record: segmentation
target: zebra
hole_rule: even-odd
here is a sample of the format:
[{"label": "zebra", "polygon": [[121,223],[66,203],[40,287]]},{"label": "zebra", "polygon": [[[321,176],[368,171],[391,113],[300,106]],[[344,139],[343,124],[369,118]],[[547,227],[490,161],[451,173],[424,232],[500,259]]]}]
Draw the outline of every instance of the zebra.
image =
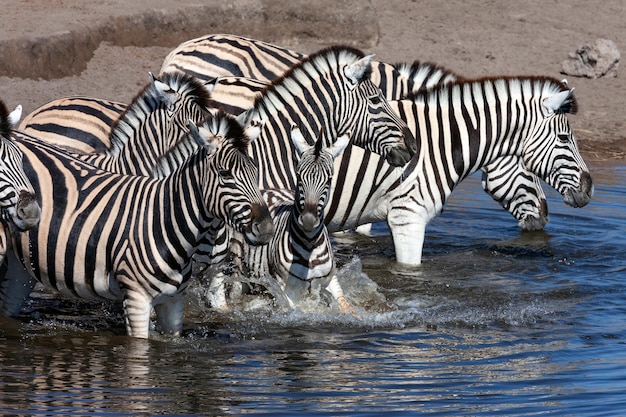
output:
[{"label": "zebra", "polygon": [[[577,106],[573,93],[564,83],[550,77],[496,77],[477,80],[467,80],[446,84],[414,95],[407,99],[391,103],[394,108],[409,125],[418,140],[418,151],[404,169],[391,167],[375,155],[361,151],[354,147],[344,150],[336,176],[345,180],[336,184],[326,211],[327,226],[330,231],[346,229],[357,225],[386,219],[393,239],[397,263],[409,265],[420,265],[421,261],[425,229],[428,223],[440,213],[453,189],[471,173],[504,157],[520,158],[529,171],[549,184],[564,196],[564,202],[573,207],[582,207],[588,203],[593,193],[593,185],[591,176],[579,152],[567,115],[576,112]],[[357,189],[359,193],[356,199],[342,189]]]},{"label": "zebra", "polygon": [[[150,81],[111,123],[110,118],[122,105],[108,101],[95,106],[95,99],[80,98],[76,100],[65,99],[45,105],[28,116],[22,124],[22,130],[26,133],[58,146],[69,148],[82,159],[100,168],[117,173],[150,176],[157,159],[171,148],[187,131],[188,120],[199,123],[211,109],[210,93],[215,85],[216,79],[203,83],[191,76],[179,72],[161,74],[160,79],[156,79],[150,73]],[[89,124],[82,122],[77,124],[72,121],[79,117],[73,112],[85,112],[81,114],[95,115],[79,120],[88,120]],[[109,132],[103,131],[104,123],[110,123]],[[94,152],[94,144],[101,145]]]},{"label": "zebra", "polygon": [[[476,80],[460,80],[417,93],[404,100],[390,102],[395,112],[408,122],[419,147],[405,168],[394,167],[378,155],[356,146],[349,146],[336,161],[336,174],[331,185],[330,199],[326,207],[326,225],[330,233],[357,227],[362,224],[386,220],[390,229],[398,263],[412,266],[421,265],[425,226],[441,212],[450,194],[459,182],[475,171],[508,158],[517,158],[533,174],[549,184],[564,196],[564,202],[574,207],[581,207],[587,204],[593,193],[592,179],[578,149],[567,115],[576,111],[577,107],[573,92],[565,83],[549,77],[496,77]],[[257,161],[266,161],[267,167],[260,166],[261,178],[267,178],[260,188],[294,188],[284,178],[283,170],[288,170],[292,161],[287,155],[281,156],[280,141],[270,142],[262,133],[257,144],[267,153],[252,153]],[[260,113],[273,122],[272,127],[281,118],[268,112]],[[308,136],[313,129],[303,130]]]},{"label": "zebra", "polygon": [[[14,227],[21,232],[36,226],[40,218],[40,207],[37,201],[34,189],[23,168],[23,154],[11,137],[12,130],[21,117],[22,107],[18,106],[10,113],[4,102],[0,100],[0,217],[3,229],[7,227]],[[0,255],[6,253],[8,241],[6,234],[0,232]]]},{"label": "zebra", "polygon": [[[188,135],[198,142],[197,148],[184,163],[162,179],[113,173],[96,168],[58,148],[16,131],[13,135],[27,157],[25,168],[41,198],[42,220],[39,226],[14,237],[15,253],[7,256],[9,267],[4,279],[16,274],[23,283],[33,277],[46,286],[67,295],[83,298],[100,298],[119,299],[123,301],[127,333],[132,337],[148,338],[151,309],[155,310],[160,331],[178,336],[182,330],[182,294],[191,272],[191,258],[199,241],[217,223],[226,222],[242,233],[251,244],[266,244],[273,233],[273,223],[258,187],[258,168],[246,153],[251,140],[234,117],[222,113],[208,116],[198,129],[191,121]],[[2,306],[4,314],[15,314],[16,303]],[[162,163],[170,168],[169,153],[162,156]],[[215,124],[221,126],[219,131],[211,130]]]},{"label": "zebra", "polygon": [[[220,90],[214,98],[215,102],[228,103],[230,111],[239,112],[243,108],[232,104],[239,101],[245,107],[262,87],[258,82],[268,82],[278,77],[291,66],[295,65],[307,55],[262,41],[235,35],[214,34],[197,38],[182,43],[167,55],[161,67],[161,72],[178,71],[192,74],[202,80],[217,76],[225,83],[228,75],[232,88]],[[483,168],[481,184],[485,192],[517,219],[519,228],[526,231],[541,230],[548,223],[548,209],[546,197],[538,178],[528,171],[519,158],[506,157]],[[436,64],[425,62],[415,61],[411,64],[399,63],[393,65],[373,62],[371,79],[378,85],[389,100],[399,100],[411,93],[461,79],[458,75]],[[369,225],[361,225],[355,230],[369,235]],[[243,80],[238,77],[246,77],[257,80]]]},{"label": "zebra", "polygon": [[34,189],[23,168],[23,154],[10,135],[13,128],[20,120],[23,107],[18,106],[10,113],[4,102],[0,100],[0,264],[10,248],[10,235],[12,230],[24,231],[36,226],[40,219],[40,207],[36,198]]},{"label": "zebra", "polygon": [[[294,125],[291,132],[291,138],[301,157],[296,169],[296,190],[275,189],[261,190],[275,223],[275,234],[267,246],[250,246],[236,234],[231,238],[232,251],[231,256],[235,267],[230,267],[231,275],[245,275],[250,277],[252,281],[266,286],[283,305],[293,308],[305,298],[319,298],[322,288],[326,289],[337,303],[342,312],[355,313],[346,299],[337,277],[333,250],[329,235],[324,224],[324,208],[327,200],[334,169],[333,164],[334,160],[349,143],[349,134],[338,138],[330,148],[325,147],[321,136],[310,146],[298,127]],[[214,308],[224,308],[226,303],[225,293],[223,284],[227,277],[218,276],[211,283],[206,293]]]},{"label": "zebra", "polygon": [[[178,71],[190,74],[202,80],[208,80],[214,77],[240,77],[269,82],[280,77],[290,68],[306,58],[304,54],[262,41],[236,35],[218,34],[212,34],[183,42],[167,55],[160,69],[160,73]],[[388,99],[402,97],[413,90],[411,78],[402,76],[392,65],[378,61],[372,60],[370,80],[378,86]]]}]

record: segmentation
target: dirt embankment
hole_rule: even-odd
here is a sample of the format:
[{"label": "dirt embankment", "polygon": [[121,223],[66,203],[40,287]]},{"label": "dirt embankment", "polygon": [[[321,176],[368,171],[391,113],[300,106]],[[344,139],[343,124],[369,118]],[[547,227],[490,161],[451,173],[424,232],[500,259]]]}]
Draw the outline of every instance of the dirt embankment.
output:
[{"label": "dirt embankment", "polygon": [[[485,0],[469,3],[462,1],[349,0],[345,2],[293,0],[177,1],[157,0],[85,2],[81,0],[7,0],[3,6],[3,26],[0,32],[0,97],[10,108],[21,103],[26,114],[48,101],[71,95],[84,95],[128,102],[148,80],[147,71],[158,72],[165,54],[182,41],[210,33],[234,33],[265,40],[307,53],[333,43],[349,44],[376,54],[379,60],[394,62],[419,60],[436,62],[464,76],[475,77],[501,74],[563,76],[559,73],[561,62],[580,45],[601,38],[613,39],[621,50],[625,50],[626,28],[623,17],[625,10],[622,0],[607,0],[597,4],[584,0],[537,3],[533,0],[522,0],[511,5]],[[624,83],[618,78],[569,78],[569,84],[575,87],[580,110],[571,120],[584,155],[590,159],[626,159]]]}]

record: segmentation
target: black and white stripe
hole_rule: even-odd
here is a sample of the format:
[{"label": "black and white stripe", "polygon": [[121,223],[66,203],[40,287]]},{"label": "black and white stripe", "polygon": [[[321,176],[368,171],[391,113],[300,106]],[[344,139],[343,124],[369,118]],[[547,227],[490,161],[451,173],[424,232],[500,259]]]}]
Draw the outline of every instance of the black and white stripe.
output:
[{"label": "black and white stripe", "polygon": [[[398,263],[420,264],[426,225],[441,212],[448,197],[458,183],[472,173],[503,158],[514,157],[522,160],[527,168],[562,194],[566,203],[576,207],[585,205],[591,197],[593,190],[590,174],[578,150],[574,135],[567,119],[567,112],[575,112],[576,104],[571,90],[557,80],[538,77],[504,77],[499,78],[457,82],[435,88],[392,104],[414,131],[418,142],[418,152],[404,169],[391,167],[375,155],[352,147],[344,152],[335,176],[344,180],[335,184],[332,197],[327,209],[327,226],[331,231],[349,228],[364,223],[386,219],[392,234]],[[353,199],[342,189],[359,189],[358,195]]]},{"label": "black and white stripe", "polygon": [[[23,166],[23,154],[11,136],[13,126],[17,124],[21,116],[21,105],[13,111],[9,112],[4,102],[0,101],[0,212],[2,222],[8,227],[15,227],[20,230],[27,230],[37,225],[40,217],[40,208],[35,196],[34,188],[25,173]],[[6,236],[0,236],[0,255],[5,253],[7,240]]]},{"label": "black and white stripe", "polygon": [[[56,148],[23,134],[13,133],[27,158],[26,170],[41,198],[42,220],[39,226],[17,237],[16,251],[19,261],[9,256],[9,271],[22,271],[21,283],[33,276],[45,285],[64,294],[85,298],[123,299],[128,335],[148,338],[150,313],[154,306],[160,328],[167,333],[179,334],[182,328],[182,293],[191,272],[191,258],[199,242],[215,223],[228,222],[254,244],[267,243],[273,233],[273,224],[258,187],[258,169],[245,152],[249,141],[239,123],[229,115],[210,116],[206,123],[191,133],[198,142],[198,149],[178,168],[163,179],[116,174],[98,169]],[[233,128],[218,132],[211,131],[212,117],[222,117]],[[201,136],[197,131],[210,133]],[[16,266],[15,260],[26,269]]]},{"label": "black and white stripe", "polygon": [[[205,117],[211,106],[210,93],[214,86],[215,80],[203,84],[193,77],[178,72],[162,74],[159,80],[152,77],[150,83],[141,90],[127,107],[118,103],[103,101],[97,105],[95,99],[62,99],[44,106],[30,114],[22,124],[24,132],[52,144],[63,147],[68,147],[79,154],[82,159],[100,168],[113,172],[125,174],[151,175],[157,159],[170,150],[175,143],[187,133],[189,120],[198,123]],[[94,146],[98,146],[98,152],[93,152]],[[116,113],[121,107],[125,110]]]},{"label": "black and white stripe", "polygon": [[[273,295],[278,305],[291,308],[302,305],[302,301],[320,301],[323,289],[329,292],[342,312],[353,312],[352,308],[347,301],[337,277],[333,250],[328,232],[324,224],[324,209],[327,202],[334,169],[334,160],[348,144],[349,136],[342,136],[329,148],[325,147],[323,138],[318,138],[314,145],[309,145],[298,128],[293,127],[292,139],[301,157],[296,169],[296,191],[280,189],[263,190],[263,194],[272,215],[276,229],[275,235],[267,246],[250,246],[235,233],[231,241],[232,256],[235,267],[231,269],[231,275],[242,274],[245,280],[265,286]],[[217,277],[212,282],[208,292],[212,306],[221,309],[225,307],[225,293],[222,283],[226,280],[231,282],[237,278]]]},{"label": "black and white stripe", "polygon": [[[165,58],[160,71],[180,71],[190,73],[201,78],[222,77],[223,82],[233,84],[232,88],[218,88],[214,97],[215,102],[227,103],[229,110],[238,113],[244,110],[253,96],[260,88],[258,81],[270,82],[307,56],[298,52],[262,41],[235,35],[216,34],[204,36],[182,43]],[[505,158],[483,168],[482,189],[518,220],[519,226],[524,230],[541,230],[549,219],[546,198],[538,178],[528,171],[521,160]],[[373,61],[371,80],[378,85],[389,100],[403,99],[410,92],[414,93],[460,79],[458,75],[438,65],[427,62],[400,63],[393,65]],[[369,225],[361,225],[357,230],[366,233]],[[246,80],[237,77],[246,77],[257,81]]]}]

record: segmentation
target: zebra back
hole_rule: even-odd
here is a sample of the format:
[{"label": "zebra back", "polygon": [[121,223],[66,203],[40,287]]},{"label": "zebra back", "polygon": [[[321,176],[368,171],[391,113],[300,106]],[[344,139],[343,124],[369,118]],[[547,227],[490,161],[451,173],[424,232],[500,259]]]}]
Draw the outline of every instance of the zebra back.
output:
[{"label": "zebra back", "polygon": [[89,154],[101,151],[110,147],[110,136],[112,125],[120,116],[126,108],[125,104],[113,101],[88,97],[68,97],[52,101],[41,106],[26,116],[20,124],[19,129],[27,134],[75,153]]},{"label": "zebra back", "polygon": [[[189,120],[200,122],[210,109],[210,91],[214,87],[213,83],[204,84],[190,76],[179,73],[162,74],[160,81],[151,77],[151,82],[140,91],[125,110],[114,119],[106,141],[100,140],[101,144],[108,143],[108,147],[87,155],[78,154],[80,158],[106,170],[119,173],[149,175],[154,167],[156,159],[165,153],[186,133]],[[59,108],[55,105],[52,111],[38,110],[30,117],[24,131],[44,136],[45,140],[55,144],[59,137],[56,133],[71,131],[78,135],[84,134],[86,138],[101,137],[102,130],[95,131],[94,127],[106,124],[110,120],[99,120],[98,116],[90,116],[90,114],[102,114],[106,111],[123,108],[119,103],[104,102],[101,106],[95,106],[95,99],[81,99],[78,107],[79,111],[93,110],[84,114],[78,121],[74,119],[69,124],[62,116],[76,107],[66,98],[60,103],[63,107]],[[56,116],[56,122],[41,123],[41,119],[48,119]],[[44,135],[46,130],[53,131],[55,136]]]},{"label": "zebra back", "polygon": [[[102,297],[123,299],[128,333],[133,336],[147,337],[150,312],[155,306],[160,326],[168,333],[180,333],[182,322],[182,299],[180,293],[184,288],[191,272],[191,258],[198,243],[216,221],[229,223],[253,244],[265,244],[274,232],[271,218],[258,188],[258,170],[245,151],[249,139],[242,137],[197,136],[197,150],[179,167],[164,179],[118,174],[101,170],[56,148],[23,134],[15,134],[27,157],[26,169],[42,199],[42,217],[45,223],[20,235],[16,253],[25,269],[44,284],[63,293],[84,298]],[[241,134],[243,129],[228,132]],[[3,281],[13,277],[3,276]]]},{"label": "zebra back", "polygon": [[[235,77],[248,78],[260,81],[269,82],[280,77],[293,66],[307,57],[306,55],[286,48],[262,41],[237,35],[211,34],[187,41],[182,43],[167,55],[161,67],[161,72],[179,71],[193,75],[201,79],[209,79],[215,77]],[[414,89],[411,79],[398,72],[394,66],[382,62],[372,61],[370,80],[379,87],[387,99],[397,99],[405,96]]]}]

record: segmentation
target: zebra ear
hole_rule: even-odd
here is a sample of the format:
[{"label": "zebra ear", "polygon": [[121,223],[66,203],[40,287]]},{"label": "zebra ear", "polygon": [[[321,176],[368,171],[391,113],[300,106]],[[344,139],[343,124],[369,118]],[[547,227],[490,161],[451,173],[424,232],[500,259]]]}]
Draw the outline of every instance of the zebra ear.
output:
[{"label": "zebra ear", "polygon": [[355,85],[364,80],[365,73],[369,73],[371,66],[371,62],[374,56],[375,55],[368,55],[349,65],[344,69],[344,73],[351,81]]},{"label": "zebra ear", "polygon": [[236,117],[237,122],[245,129],[246,128],[251,124],[253,115],[254,115],[254,107],[250,107],[249,109],[243,112],[237,116]]},{"label": "zebra ear", "polygon": [[241,125],[245,132],[248,137],[249,141],[255,140],[260,134],[265,124],[265,120],[254,120],[254,107],[250,107],[249,109],[243,112],[236,117],[237,122]]},{"label": "zebra ear", "polygon": [[301,155],[312,147],[309,145],[299,128],[295,125],[292,125],[291,135],[291,139],[299,155]]},{"label": "zebra ear", "polygon": [[342,153],[349,143],[350,141],[350,132],[345,132],[347,133],[343,135],[338,138],[328,150],[334,158],[336,158]]},{"label": "zebra ear", "polygon": [[158,95],[160,99],[168,108],[172,106],[175,102],[177,98],[177,92],[168,85],[169,84],[164,83],[157,79],[150,73],[150,76],[152,80],[152,84]]},{"label": "zebra ear", "polygon": [[10,124],[11,128],[14,128],[19,122],[21,118],[22,112],[22,107],[23,106],[19,105],[8,115],[8,123]]},{"label": "zebra ear", "polygon": [[189,120],[188,125],[190,133],[198,145],[206,149],[208,154],[210,155],[217,151],[220,142],[219,137],[214,135],[207,129],[203,127],[198,128],[196,124],[191,120]]},{"label": "zebra ear", "polygon": [[215,77],[209,80],[208,80],[203,84],[208,93],[210,94],[216,86],[218,82],[218,77]]},{"label": "zebra ear", "polygon": [[548,113],[548,114],[552,114],[562,109],[569,104],[569,100],[573,93],[574,89],[573,87],[572,89],[560,92],[544,99],[543,104]]}]

